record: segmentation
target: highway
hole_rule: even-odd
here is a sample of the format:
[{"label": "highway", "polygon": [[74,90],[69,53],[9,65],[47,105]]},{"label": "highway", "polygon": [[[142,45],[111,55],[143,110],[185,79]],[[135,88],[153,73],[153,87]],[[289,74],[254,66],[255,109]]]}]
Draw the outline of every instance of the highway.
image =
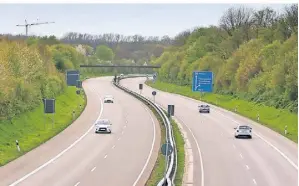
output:
[{"label": "highway", "polygon": [[[211,105],[211,114],[199,114],[198,109],[200,102],[186,97],[157,90],[157,94],[155,98],[156,102],[166,109],[168,104],[175,104],[175,118],[183,125],[192,146],[194,159],[193,186],[254,186],[258,185],[263,186],[298,186],[298,159],[297,161],[298,149],[297,144],[274,132],[267,128],[239,115]],[[253,139],[234,139],[234,128],[239,124],[248,124],[252,126],[253,130]],[[121,85],[139,93],[138,83],[144,83],[145,78],[131,78],[120,81]],[[156,90],[149,87],[144,84],[143,89],[141,94],[153,100],[152,91]]]},{"label": "highway", "polygon": [[[143,186],[148,178],[153,167],[159,151],[160,145],[160,130],[158,122],[153,114],[143,103],[119,89],[111,84],[112,77],[102,77],[85,80],[83,84],[87,97],[87,105],[83,113],[75,122],[62,132],[44,144],[14,161],[0,168],[0,185],[5,186],[9,185],[32,186],[90,186],[94,185],[117,186]],[[93,125],[99,118],[108,119],[112,122],[112,134],[95,134]],[[103,103],[103,97],[108,94],[114,96],[114,103]],[[20,145],[22,149],[22,141]]]}]

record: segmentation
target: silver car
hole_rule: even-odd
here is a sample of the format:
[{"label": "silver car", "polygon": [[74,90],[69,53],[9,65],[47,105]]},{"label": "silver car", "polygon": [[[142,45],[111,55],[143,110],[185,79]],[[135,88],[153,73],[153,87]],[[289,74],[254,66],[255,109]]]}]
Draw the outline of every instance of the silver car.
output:
[{"label": "silver car", "polygon": [[104,103],[113,103],[114,101],[114,99],[112,95],[106,95],[104,98]]},{"label": "silver car", "polygon": [[111,133],[111,128],[112,122],[111,124],[110,120],[106,119],[102,119],[98,120],[95,124],[96,128],[95,133]]},{"label": "silver car", "polygon": [[235,130],[235,135],[234,133],[235,138],[238,138],[243,136],[244,137],[252,138],[252,128],[246,125],[240,125],[234,128]]},{"label": "silver car", "polygon": [[200,105],[198,106],[199,110],[199,113],[210,113],[210,106],[208,105]]}]

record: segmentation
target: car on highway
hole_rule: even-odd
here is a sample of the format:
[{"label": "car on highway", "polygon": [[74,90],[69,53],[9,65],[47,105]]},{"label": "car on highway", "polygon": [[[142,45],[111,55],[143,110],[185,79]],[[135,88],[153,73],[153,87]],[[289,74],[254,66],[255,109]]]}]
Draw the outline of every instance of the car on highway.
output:
[{"label": "car on highway", "polygon": [[109,119],[101,119],[97,121],[96,120],[95,127],[96,125],[95,133],[110,133],[112,132],[111,127],[112,124]]},{"label": "car on highway", "polygon": [[252,128],[250,126],[246,125],[239,125],[233,129],[235,129],[235,135],[234,133],[235,138],[244,137],[252,138]]},{"label": "car on highway", "polygon": [[104,98],[104,103],[114,103],[114,97],[111,95],[106,95]]},{"label": "car on highway", "polygon": [[210,113],[210,106],[208,105],[200,105],[198,106],[199,110],[199,113]]}]

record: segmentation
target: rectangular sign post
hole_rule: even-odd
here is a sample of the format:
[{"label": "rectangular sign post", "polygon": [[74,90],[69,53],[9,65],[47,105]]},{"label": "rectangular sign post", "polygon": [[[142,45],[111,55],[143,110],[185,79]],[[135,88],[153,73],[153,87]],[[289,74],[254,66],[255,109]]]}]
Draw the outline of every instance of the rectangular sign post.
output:
[{"label": "rectangular sign post", "polygon": [[[54,119],[55,109],[55,99],[42,99],[44,106],[44,114],[53,114],[52,124],[52,128],[54,127],[55,117]],[[45,130],[46,128],[46,123],[45,125]]]},{"label": "rectangular sign post", "polygon": [[212,92],[213,90],[213,72],[209,71],[194,71],[192,77],[192,91],[195,92],[200,92],[200,94],[206,92]]},{"label": "rectangular sign post", "polygon": [[153,78],[152,82],[155,83],[157,78],[157,73],[155,73],[153,74]]},{"label": "rectangular sign post", "polygon": [[77,83],[76,86],[78,88],[82,88],[82,81],[81,80],[77,80],[76,83]]},{"label": "rectangular sign post", "polygon": [[143,84],[139,84],[139,85],[140,95],[141,93],[143,88]]},{"label": "rectangular sign post", "polygon": [[174,105],[168,105],[168,117],[174,116]]},{"label": "rectangular sign post", "polygon": [[68,86],[77,86],[77,80],[80,80],[80,74],[79,70],[67,70],[66,73],[66,81]]}]

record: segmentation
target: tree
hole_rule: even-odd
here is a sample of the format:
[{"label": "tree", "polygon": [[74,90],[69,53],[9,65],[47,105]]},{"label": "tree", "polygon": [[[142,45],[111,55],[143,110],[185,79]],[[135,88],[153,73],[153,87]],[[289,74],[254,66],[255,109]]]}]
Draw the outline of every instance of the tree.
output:
[{"label": "tree", "polygon": [[104,45],[100,45],[98,46],[97,46],[95,54],[99,59],[106,61],[112,61],[114,57],[114,53],[113,53],[112,49]]},{"label": "tree", "polygon": [[238,7],[240,8],[229,8],[223,16],[221,17],[220,22],[220,27],[226,31],[230,36],[232,36],[234,31],[241,28],[243,29],[246,39],[249,40],[249,31],[254,21],[253,20],[253,10],[248,8],[242,7]]}]

